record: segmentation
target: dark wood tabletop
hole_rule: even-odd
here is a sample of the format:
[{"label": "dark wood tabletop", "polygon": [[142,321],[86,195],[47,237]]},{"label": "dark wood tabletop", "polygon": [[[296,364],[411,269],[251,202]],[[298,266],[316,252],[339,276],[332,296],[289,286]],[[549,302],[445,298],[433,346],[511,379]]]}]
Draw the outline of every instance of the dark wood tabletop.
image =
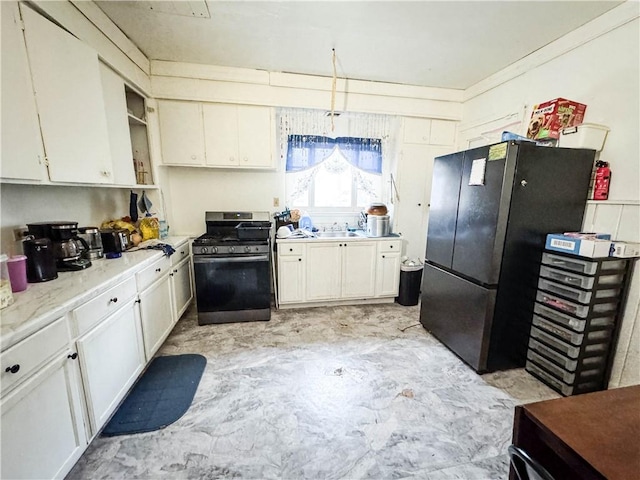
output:
[{"label": "dark wood tabletop", "polygon": [[[532,456],[551,470],[567,475],[558,464],[563,461],[576,478],[605,478],[611,480],[640,479],[640,386],[633,386],[534,403],[516,407],[516,416],[514,426],[514,443],[531,452]],[[538,443],[544,443],[547,447],[540,447]]]}]

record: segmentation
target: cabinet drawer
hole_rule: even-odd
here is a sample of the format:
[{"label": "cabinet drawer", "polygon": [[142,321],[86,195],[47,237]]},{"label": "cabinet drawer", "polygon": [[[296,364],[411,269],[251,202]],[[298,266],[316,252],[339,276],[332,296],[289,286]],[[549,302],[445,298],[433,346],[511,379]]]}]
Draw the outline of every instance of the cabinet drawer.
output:
[{"label": "cabinet drawer", "polygon": [[619,285],[624,279],[624,275],[622,274],[601,275],[597,277],[585,276],[556,269],[543,265],[542,264],[540,271],[540,276],[553,280],[558,281],[565,284],[584,289],[591,289],[596,286],[609,285]]},{"label": "cabinet drawer", "polygon": [[[530,334],[532,338],[536,339],[568,356],[573,359],[577,359],[580,353],[581,347],[571,345],[533,326]],[[609,345],[605,342],[588,345],[584,346],[584,353],[588,355],[600,355],[606,353]]]},{"label": "cabinet drawer", "polygon": [[389,240],[378,241],[378,252],[401,252],[401,241],[399,240],[387,241]]},{"label": "cabinet drawer", "polygon": [[[0,354],[2,394],[8,392],[12,386],[16,385],[31,375],[48,360],[69,345],[70,339],[66,318],[63,317],[5,351]],[[9,370],[13,367],[17,371],[13,373]]]},{"label": "cabinet drawer", "polygon": [[573,372],[575,371],[579,364],[585,367],[599,368],[606,361],[606,356],[602,355],[590,357],[586,357],[580,360],[569,358],[559,352],[532,338],[529,339],[529,349],[553,361],[561,366],[566,370]]},{"label": "cabinet drawer", "polygon": [[277,251],[279,256],[293,256],[297,255],[299,256],[303,254],[303,250],[304,246],[303,244],[280,244]]},{"label": "cabinet drawer", "polygon": [[178,265],[179,263],[190,255],[190,242],[186,242],[176,248],[174,253],[170,257],[170,265],[173,266]]},{"label": "cabinet drawer", "polygon": [[119,308],[136,295],[136,285],[135,280],[132,276],[131,278],[115,286],[79,307],[73,311],[75,334],[81,335],[87,332],[97,324],[102,319]]},{"label": "cabinet drawer", "polygon": [[562,327],[535,314],[534,313],[532,324],[537,327],[560,338],[565,341],[577,346],[581,345],[584,340],[590,343],[607,341],[611,335],[611,330],[599,330],[582,333],[575,332]]},{"label": "cabinet drawer", "polygon": [[585,318],[592,313],[601,313],[614,312],[617,308],[617,300],[607,303],[594,304],[591,308],[587,305],[578,304],[552,294],[545,292],[539,290],[536,295],[536,301],[546,305],[548,305],[581,318]]},{"label": "cabinet drawer", "polygon": [[590,320],[576,318],[562,313],[538,303],[535,303],[534,309],[534,313],[538,314],[546,318],[554,321],[562,325],[572,329],[578,332],[584,332],[587,327],[605,327],[612,326],[615,321],[615,315],[613,314],[607,316],[590,318]]},{"label": "cabinet drawer", "polygon": [[158,279],[169,272],[171,264],[170,257],[162,256],[162,257],[143,270],[136,274],[136,279],[138,291],[142,291]]},{"label": "cabinet drawer", "polygon": [[583,370],[578,374],[574,372],[570,372],[557,365],[541,355],[530,349],[527,353],[527,359],[532,361],[539,365],[559,379],[568,384],[572,384],[578,381],[588,381],[597,380],[602,376],[603,372],[602,366],[597,366],[592,369]]},{"label": "cabinet drawer", "polygon": [[[592,275],[596,273],[598,269],[598,262],[585,260],[548,253],[544,252],[542,258],[542,263],[550,266],[557,267],[579,273]],[[606,268],[603,264],[603,270],[619,270],[625,267],[626,263],[626,260],[615,260],[606,262]]]},{"label": "cabinet drawer", "polygon": [[587,291],[574,288],[548,280],[544,278],[540,278],[538,284],[539,289],[560,295],[564,297],[583,304],[588,304],[592,298],[598,299],[605,298],[610,298],[614,299],[619,295],[620,290],[616,288],[591,291]]}]

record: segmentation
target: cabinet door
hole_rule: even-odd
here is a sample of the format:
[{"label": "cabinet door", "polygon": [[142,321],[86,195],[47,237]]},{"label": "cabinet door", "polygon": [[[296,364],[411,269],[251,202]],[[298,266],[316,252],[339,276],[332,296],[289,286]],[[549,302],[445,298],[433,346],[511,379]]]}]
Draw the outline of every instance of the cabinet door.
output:
[{"label": "cabinet door", "polygon": [[296,303],[304,301],[304,276],[305,266],[302,256],[278,256],[278,296],[279,302],[284,304],[289,303]]},{"label": "cabinet door", "polygon": [[377,246],[375,242],[347,242],[342,245],[342,298],[369,298],[375,295],[376,252]]},{"label": "cabinet door", "polygon": [[167,165],[205,165],[205,146],[202,113],[202,106],[198,103],[193,102],[159,101],[158,104],[163,163]]},{"label": "cabinet door", "polygon": [[144,367],[145,362],[140,329],[140,321],[135,304],[132,300],[124,307],[115,313],[77,341],[77,345],[92,431],[95,435],[106,422]]},{"label": "cabinet door", "polygon": [[238,107],[235,105],[217,104],[205,104],[203,107],[204,129],[205,135],[205,146],[207,159],[206,163],[211,166],[228,167],[237,167],[239,162],[238,159]]},{"label": "cabinet door", "polygon": [[414,144],[423,144],[425,145],[430,143],[430,139],[431,125],[432,121],[428,119],[408,117],[404,119],[404,128],[403,143]]},{"label": "cabinet door", "polygon": [[169,334],[175,323],[173,319],[174,315],[171,294],[171,289],[168,275],[166,275],[139,294],[140,304],[140,311],[146,360],[149,362],[155,353]]},{"label": "cabinet door", "polygon": [[112,70],[100,62],[100,72],[102,84],[103,98],[104,98],[111,155],[113,166],[113,180],[116,185],[136,185],[136,180],[133,165],[133,160],[131,140],[127,110],[124,81]]},{"label": "cabinet door", "polygon": [[36,106],[24,39],[20,25],[20,16],[17,2],[0,2],[1,14],[2,70],[1,68],[2,130],[0,178],[8,179],[43,180],[46,173],[42,161],[44,156],[37,115]]},{"label": "cabinet door", "polygon": [[73,352],[67,350],[24,384],[5,397],[0,404],[1,418],[1,456],[2,478],[20,479],[47,478],[62,478],[67,474],[86,448],[87,440],[82,412],[81,391],[78,369],[78,362],[67,357]]},{"label": "cabinet door", "polygon": [[399,288],[400,262],[400,252],[383,252],[378,254],[376,278],[376,296],[397,296]]},{"label": "cabinet door", "polygon": [[192,268],[191,259],[188,258],[172,269],[171,276],[171,281],[175,313],[174,322],[177,322],[189,305],[193,298],[192,279]]},{"label": "cabinet door", "polygon": [[113,178],[107,125],[97,53],[84,43],[27,7],[21,4],[21,10],[25,26],[25,37],[36,96],[36,100],[49,171],[51,181],[85,183],[113,183]]},{"label": "cabinet door", "polygon": [[272,138],[276,136],[272,129],[272,112],[269,107],[247,106],[238,106],[238,131],[239,167],[267,168],[272,166]]},{"label": "cabinet door", "polygon": [[311,242],[306,245],[306,268],[305,272],[306,300],[310,301],[339,299],[341,295],[341,248],[339,243],[313,243]]}]

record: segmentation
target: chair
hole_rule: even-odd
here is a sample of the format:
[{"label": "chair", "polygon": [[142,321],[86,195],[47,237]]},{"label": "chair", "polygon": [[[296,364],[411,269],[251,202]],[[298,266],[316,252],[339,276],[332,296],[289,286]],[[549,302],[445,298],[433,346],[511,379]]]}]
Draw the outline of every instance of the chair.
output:
[{"label": "chair", "polygon": [[553,476],[535,460],[530,457],[524,450],[514,445],[510,445],[508,448],[509,458],[519,480],[554,480]]}]

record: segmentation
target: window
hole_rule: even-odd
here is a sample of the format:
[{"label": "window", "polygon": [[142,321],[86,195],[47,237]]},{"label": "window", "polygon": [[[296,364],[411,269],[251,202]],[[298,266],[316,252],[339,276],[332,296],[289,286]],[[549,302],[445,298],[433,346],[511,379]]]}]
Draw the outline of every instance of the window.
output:
[{"label": "window", "polygon": [[361,208],[381,198],[382,182],[382,155],[380,139],[341,137],[334,139],[326,137],[305,135],[290,135],[287,143],[286,186],[288,204],[298,207],[330,208],[336,210],[351,210]]}]

